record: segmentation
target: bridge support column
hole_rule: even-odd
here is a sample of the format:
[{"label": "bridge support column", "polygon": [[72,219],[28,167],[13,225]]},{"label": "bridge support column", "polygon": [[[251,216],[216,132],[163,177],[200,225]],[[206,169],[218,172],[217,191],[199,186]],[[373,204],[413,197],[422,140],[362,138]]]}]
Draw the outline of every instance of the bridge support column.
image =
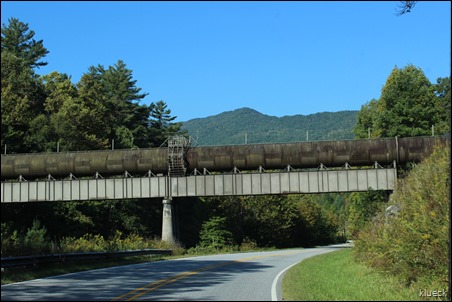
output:
[{"label": "bridge support column", "polygon": [[162,241],[167,241],[165,242],[171,243],[175,241],[174,233],[173,228],[173,219],[172,198],[170,197],[165,197],[163,200],[163,209],[162,230]]}]

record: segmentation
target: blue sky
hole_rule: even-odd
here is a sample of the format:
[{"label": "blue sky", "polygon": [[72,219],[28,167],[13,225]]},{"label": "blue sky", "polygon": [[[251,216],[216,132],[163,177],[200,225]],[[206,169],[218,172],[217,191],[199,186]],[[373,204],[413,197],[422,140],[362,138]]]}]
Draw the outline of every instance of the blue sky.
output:
[{"label": "blue sky", "polygon": [[45,58],[49,65],[36,70],[40,75],[56,71],[70,75],[75,84],[91,65],[109,67],[122,59],[132,72],[136,85],[149,95],[141,102],[146,104],[164,100],[177,122],[209,116],[244,107],[250,107],[264,114],[278,116],[301,114],[306,115],[324,111],[357,110],[373,98],[378,99],[387,78],[395,66],[402,68],[410,64],[420,67],[433,84],[437,78],[451,76],[451,1],[419,1],[411,12],[402,16],[395,16],[399,1],[311,1],[203,1],[197,2],[171,1],[1,1],[1,23],[7,25],[10,17],[17,18],[35,32],[35,40],[42,40],[49,53]]}]

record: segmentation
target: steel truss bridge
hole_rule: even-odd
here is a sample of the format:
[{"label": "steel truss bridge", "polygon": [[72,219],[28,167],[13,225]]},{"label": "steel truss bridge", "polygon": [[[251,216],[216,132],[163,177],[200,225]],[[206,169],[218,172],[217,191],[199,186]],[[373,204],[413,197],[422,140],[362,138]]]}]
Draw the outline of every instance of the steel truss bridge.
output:
[{"label": "steel truss bridge", "polygon": [[[168,138],[168,149],[100,151],[6,155],[1,155],[1,203],[132,199],[163,198],[162,241],[175,241],[173,229],[175,223],[172,213],[172,198],[203,196],[232,196],[278,194],[299,194],[380,190],[394,190],[397,179],[397,165],[420,161],[429,154],[438,143],[450,143],[450,136],[437,137],[420,137],[318,142],[201,147],[190,148],[188,139],[181,137]],[[54,178],[49,171],[55,171]]]},{"label": "steel truss bridge", "polygon": [[126,171],[123,176],[117,177],[104,178],[98,174],[91,178],[77,178],[71,174],[67,179],[56,180],[50,174],[46,180],[28,181],[21,177],[18,182],[1,182],[1,202],[71,201],[152,198],[188,197],[195,196],[232,196],[278,194],[294,194],[340,192],[366,191],[370,189],[377,190],[393,190],[397,176],[396,163],[389,167],[382,167],[376,162],[372,167],[364,168],[351,167],[347,164],[342,168],[330,168],[320,165],[318,169],[302,170],[295,170],[289,166],[283,171],[265,171],[262,167],[255,172],[251,171],[242,172],[236,169],[229,173],[211,173],[205,169],[201,172],[196,170],[190,176],[172,176],[156,175],[149,171],[144,177],[133,177]]}]

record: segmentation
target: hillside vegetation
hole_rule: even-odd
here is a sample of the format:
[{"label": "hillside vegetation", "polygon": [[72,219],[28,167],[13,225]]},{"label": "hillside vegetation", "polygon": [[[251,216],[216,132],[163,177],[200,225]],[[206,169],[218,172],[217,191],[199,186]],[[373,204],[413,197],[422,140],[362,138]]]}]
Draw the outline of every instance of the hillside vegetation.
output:
[{"label": "hillside vegetation", "polygon": [[440,290],[444,289],[448,292],[448,280],[450,235],[450,145],[437,147],[433,154],[411,170],[407,177],[399,180],[396,188],[390,199],[360,233],[356,241],[354,251],[355,258],[380,271],[388,272],[396,276],[408,286],[415,286],[419,289]]},{"label": "hillside vegetation", "polygon": [[300,141],[336,140],[339,139],[354,139],[353,129],[356,123],[357,115],[358,111],[325,112],[308,115],[296,115],[279,117],[266,115],[249,108],[241,108],[235,110],[204,118],[193,119],[183,123],[182,129],[187,130],[189,134],[197,141],[198,145],[220,145],[252,143],[278,143]]}]

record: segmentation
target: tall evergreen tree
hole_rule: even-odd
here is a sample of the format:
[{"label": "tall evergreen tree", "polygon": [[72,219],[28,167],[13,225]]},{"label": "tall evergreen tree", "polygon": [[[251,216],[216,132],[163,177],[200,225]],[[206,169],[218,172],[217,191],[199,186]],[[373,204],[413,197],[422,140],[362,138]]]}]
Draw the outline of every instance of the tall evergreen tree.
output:
[{"label": "tall evergreen tree", "polygon": [[115,147],[121,148],[142,147],[147,147],[149,108],[145,105],[141,105],[137,103],[145,97],[148,93],[140,93],[141,89],[136,86],[136,80],[133,80],[132,74],[132,70],[128,69],[121,59],[113,66],[109,66],[107,70],[101,65],[90,67],[87,74],[91,75],[92,80],[99,84],[96,87],[97,93],[104,95],[104,104],[107,110],[105,111],[104,122],[109,125],[109,130],[106,134],[109,140],[115,140]]},{"label": "tall evergreen tree", "polygon": [[149,110],[147,106],[138,103],[149,94],[147,93],[139,93],[142,89],[136,86],[137,81],[133,79],[132,70],[128,69],[122,60],[118,60],[116,64],[108,68],[103,75],[104,84],[108,99],[108,106],[113,107],[116,115],[113,121],[117,121],[114,125],[115,130],[114,137],[123,147],[129,147],[136,144],[140,147],[146,146],[146,142],[141,139],[146,136],[146,128],[149,115]]},{"label": "tall evergreen tree", "polygon": [[182,123],[176,123],[172,122],[178,117],[176,116],[171,116],[171,110],[167,108],[167,104],[161,100],[156,103],[151,103],[149,107],[150,109],[150,141],[153,146],[160,146],[168,137],[176,134],[180,134],[185,135],[187,131],[181,131]]},{"label": "tall evergreen tree", "polygon": [[2,24],[1,35],[1,52],[6,51],[24,60],[25,64],[31,68],[48,65],[46,61],[38,61],[48,54],[48,50],[43,45],[43,40],[36,41],[33,38],[35,34],[34,30],[29,30],[28,24],[22,22],[15,18],[9,18],[9,25]]}]

